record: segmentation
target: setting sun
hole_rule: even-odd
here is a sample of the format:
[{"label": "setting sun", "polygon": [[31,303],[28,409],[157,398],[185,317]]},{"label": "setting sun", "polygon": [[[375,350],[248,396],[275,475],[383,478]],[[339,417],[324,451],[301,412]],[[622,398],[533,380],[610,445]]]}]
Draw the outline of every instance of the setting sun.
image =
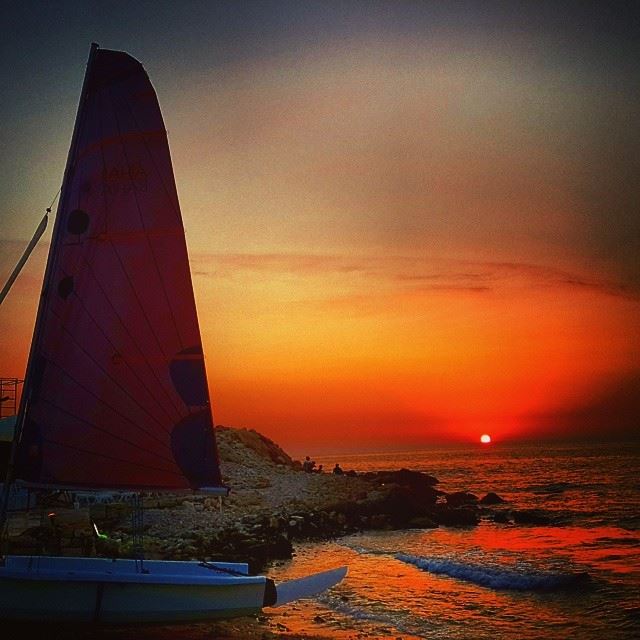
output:
[{"label": "setting sun", "polygon": [[483,434],[480,438],[480,442],[484,444],[488,444],[491,443],[491,436],[487,434]]}]

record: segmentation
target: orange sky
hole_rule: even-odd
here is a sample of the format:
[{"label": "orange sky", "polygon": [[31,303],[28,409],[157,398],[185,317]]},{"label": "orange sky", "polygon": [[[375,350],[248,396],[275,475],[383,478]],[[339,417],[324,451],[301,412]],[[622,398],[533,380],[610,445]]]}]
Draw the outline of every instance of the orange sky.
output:
[{"label": "orange sky", "polygon": [[[476,441],[484,431],[499,440],[572,435],[631,435],[638,413],[634,392],[639,378],[640,299],[628,247],[615,249],[623,198],[609,197],[615,181],[605,162],[617,140],[626,120],[628,96],[606,76],[561,55],[545,59],[543,36],[491,38],[452,29],[433,35],[361,32],[348,39],[329,37],[299,50],[235,58],[168,76],[167,62],[133,46],[128,49],[144,63],[156,87],[167,126],[189,247],[216,423],[256,428],[294,452],[413,447],[444,440]],[[0,270],[7,275],[59,184],[81,75],[69,84],[63,128],[40,113],[51,151],[45,163],[40,155],[21,178],[25,197],[12,189]],[[1,309],[0,374],[22,376],[46,251],[43,241]],[[609,113],[606,133],[600,125],[602,114]]]}]

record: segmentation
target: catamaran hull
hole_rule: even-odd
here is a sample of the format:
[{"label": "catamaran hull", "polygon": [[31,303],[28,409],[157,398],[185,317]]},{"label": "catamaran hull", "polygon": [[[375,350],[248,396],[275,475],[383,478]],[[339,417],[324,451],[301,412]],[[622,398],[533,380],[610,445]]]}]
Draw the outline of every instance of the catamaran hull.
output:
[{"label": "catamaran hull", "polygon": [[247,564],[216,564],[225,571],[221,572],[196,562],[145,561],[143,569],[149,573],[136,572],[136,561],[81,558],[27,558],[11,556],[5,559],[5,566],[0,568],[0,619],[7,620],[41,622],[166,623],[237,617],[258,613],[263,606],[267,580],[264,576],[230,575],[225,570],[246,574]]}]

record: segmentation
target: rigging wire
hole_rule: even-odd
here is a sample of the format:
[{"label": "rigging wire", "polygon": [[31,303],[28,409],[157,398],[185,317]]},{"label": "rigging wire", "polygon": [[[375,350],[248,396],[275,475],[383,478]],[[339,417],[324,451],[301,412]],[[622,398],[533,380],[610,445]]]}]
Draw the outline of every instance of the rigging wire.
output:
[{"label": "rigging wire", "polygon": [[48,207],[46,209],[46,213],[51,213],[53,207],[61,192],[61,186],[58,190],[58,191]]}]

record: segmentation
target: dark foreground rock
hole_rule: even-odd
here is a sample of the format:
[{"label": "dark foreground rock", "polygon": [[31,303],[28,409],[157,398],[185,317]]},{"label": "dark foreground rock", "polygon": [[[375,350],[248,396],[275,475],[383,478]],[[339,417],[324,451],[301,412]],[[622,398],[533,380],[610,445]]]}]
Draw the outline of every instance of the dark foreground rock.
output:
[{"label": "dark foreground rock", "polygon": [[484,497],[479,500],[479,504],[484,505],[491,505],[502,504],[506,501],[500,497],[500,496],[493,492],[488,492]]},{"label": "dark foreground rock", "polygon": [[546,525],[551,523],[551,517],[541,510],[535,509],[527,509],[523,510],[515,510],[511,512],[515,524],[534,525]]},{"label": "dark foreground rock", "polygon": [[456,527],[463,527],[476,526],[480,521],[480,516],[478,510],[471,507],[459,507],[453,508],[441,507],[435,511],[434,516],[436,522],[441,525]]}]

